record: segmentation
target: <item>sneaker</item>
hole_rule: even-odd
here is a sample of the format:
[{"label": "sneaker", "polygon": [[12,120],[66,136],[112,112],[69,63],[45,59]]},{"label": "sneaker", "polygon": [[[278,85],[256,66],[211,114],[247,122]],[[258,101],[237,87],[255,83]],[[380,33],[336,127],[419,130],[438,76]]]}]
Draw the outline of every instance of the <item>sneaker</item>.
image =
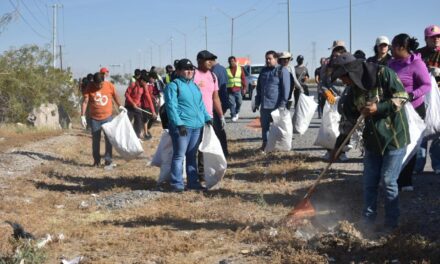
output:
[{"label": "sneaker", "polygon": [[353,150],[353,145],[349,144],[345,146],[343,150],[345,152],[347,152],[351,150],[352,148]]},{"label": "sneaker", "polygon": [[346,154],[347,153],[342,153],[341,155],[340,153],[339,160],[342,161],[343,161],[343,162],[348,160],[349,159]]},{"label": "sneaker", "polygon": [[237,115],[233,117],[232,118],[232,122],[237,122],[238,118],[238,115]]},{"label": "sneaker", "polygon": [[328,151],[321,157],[325,160],[329,160],[330,158],[330,152]]},{"label": "sneaker", "polygon": [[93,167],[99,168],[100,166],[100,162],[94,162],[92,166]]},{"label": "sneaker", "polygon": [[239,117],[239,113],[236,114],[236,118],[238,121]]},{"label": "sneaker", "polygon": [[144,138],[145,140],[149,140],[153,137],[152,136],[150,132],[146,132],[148,133],[145,133]]},{"label": "sneaker", "polygon": [[404,192],[410,192],[414,191],[414,187],[412,186],[405,186],[401,188],[401,191]]}]

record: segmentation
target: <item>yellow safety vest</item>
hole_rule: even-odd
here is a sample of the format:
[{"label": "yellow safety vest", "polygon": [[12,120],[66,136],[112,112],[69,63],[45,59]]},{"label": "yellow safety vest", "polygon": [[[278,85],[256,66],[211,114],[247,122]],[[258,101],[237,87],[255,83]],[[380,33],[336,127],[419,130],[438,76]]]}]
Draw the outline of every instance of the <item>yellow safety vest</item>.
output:
[{"label": "yellow safety vest", "polygon": [[166,74],[165,80],[165,84],[167,84],[171,82],[171,75],[170,74]]},{"label": "yellow safety vest", "polygon": [[233,76],[231,70],[229,66],[226,70],[227,72],[228,80],[227,86],[228,88],[237,87],[242,87],[241,79],[242,71],[241,66],[237,66],[237,70],[236,71],[235,76]]}]

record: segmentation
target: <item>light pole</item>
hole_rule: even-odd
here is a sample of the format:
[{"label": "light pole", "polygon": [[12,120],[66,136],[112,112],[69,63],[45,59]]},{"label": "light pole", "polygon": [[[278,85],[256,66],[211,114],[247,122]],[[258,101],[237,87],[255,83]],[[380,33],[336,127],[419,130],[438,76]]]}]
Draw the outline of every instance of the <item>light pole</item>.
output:
[{"label": "light pole", "polygon": [[226,13],[222,10],[219,8],[216,9],[219,11],[227,17],[231,19],[231,56],[233,56],[233,48],[234,30],[234,20],[252,11],[254,11],[257,9],[253,8],[252,8],[234,17],[233,17]]},{"label": "light pole", "polygon": [[183,32],[176,28],[173,28],[184,37],[184,55],[186,59],[187,57],[187,35]]},{"label": "light pole", "polygon": [[291,52],[291,45],[290,28],[290,0],[287,0],[287,9],[288,25],[288,52]]}]

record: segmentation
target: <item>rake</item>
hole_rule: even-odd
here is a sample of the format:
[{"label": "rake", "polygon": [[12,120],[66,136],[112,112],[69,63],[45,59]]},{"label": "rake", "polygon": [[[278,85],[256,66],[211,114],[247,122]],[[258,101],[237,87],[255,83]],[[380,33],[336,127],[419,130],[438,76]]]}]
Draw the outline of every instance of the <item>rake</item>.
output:
[{"label": "rake", "polygon": [[335,155],[331,157],[330,161],[322,171],[318,177],[303,198],[286,217],[285,221],[287,226],[291,226],[297,224],[301,219],[308,218],[315,216],[316,212],[310,200],[311,196],[315,192],[316,188],[322,179],[324,175],[326,175],[329,169],[336,159],[340,154],[352,135],[355,131],[360,125],[364,119],[364,115],[360,115],[355,124],[342,143],[336,151]]}]

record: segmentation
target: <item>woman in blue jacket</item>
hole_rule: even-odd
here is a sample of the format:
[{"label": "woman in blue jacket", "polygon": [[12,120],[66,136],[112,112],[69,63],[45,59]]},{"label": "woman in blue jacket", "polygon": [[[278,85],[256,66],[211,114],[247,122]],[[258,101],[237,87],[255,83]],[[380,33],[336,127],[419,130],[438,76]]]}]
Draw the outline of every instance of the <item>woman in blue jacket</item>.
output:
[{"label": "woman in blue jacket", "polygon": [[171,186],[175,192],[180,192],[184,191],[184,184],[182,175],[183,171],[183,163],[184,157],[186,157],[187,189],[203,189],[199,181],[197,173],[197,166],[196,155],[202,136],[202,129],[205,123],[211,124],[211,117],[207,112],[202,99],[202,95],[197,85],[193,82],[194,70],[195,68],[189,59],[182,59],[177,63],[176,68],[178,77],[167,85],[164,91],[165,106],[168,117],[169,127],[169,132],[172,139],[173,149],[173,155],[171,169]]}]

